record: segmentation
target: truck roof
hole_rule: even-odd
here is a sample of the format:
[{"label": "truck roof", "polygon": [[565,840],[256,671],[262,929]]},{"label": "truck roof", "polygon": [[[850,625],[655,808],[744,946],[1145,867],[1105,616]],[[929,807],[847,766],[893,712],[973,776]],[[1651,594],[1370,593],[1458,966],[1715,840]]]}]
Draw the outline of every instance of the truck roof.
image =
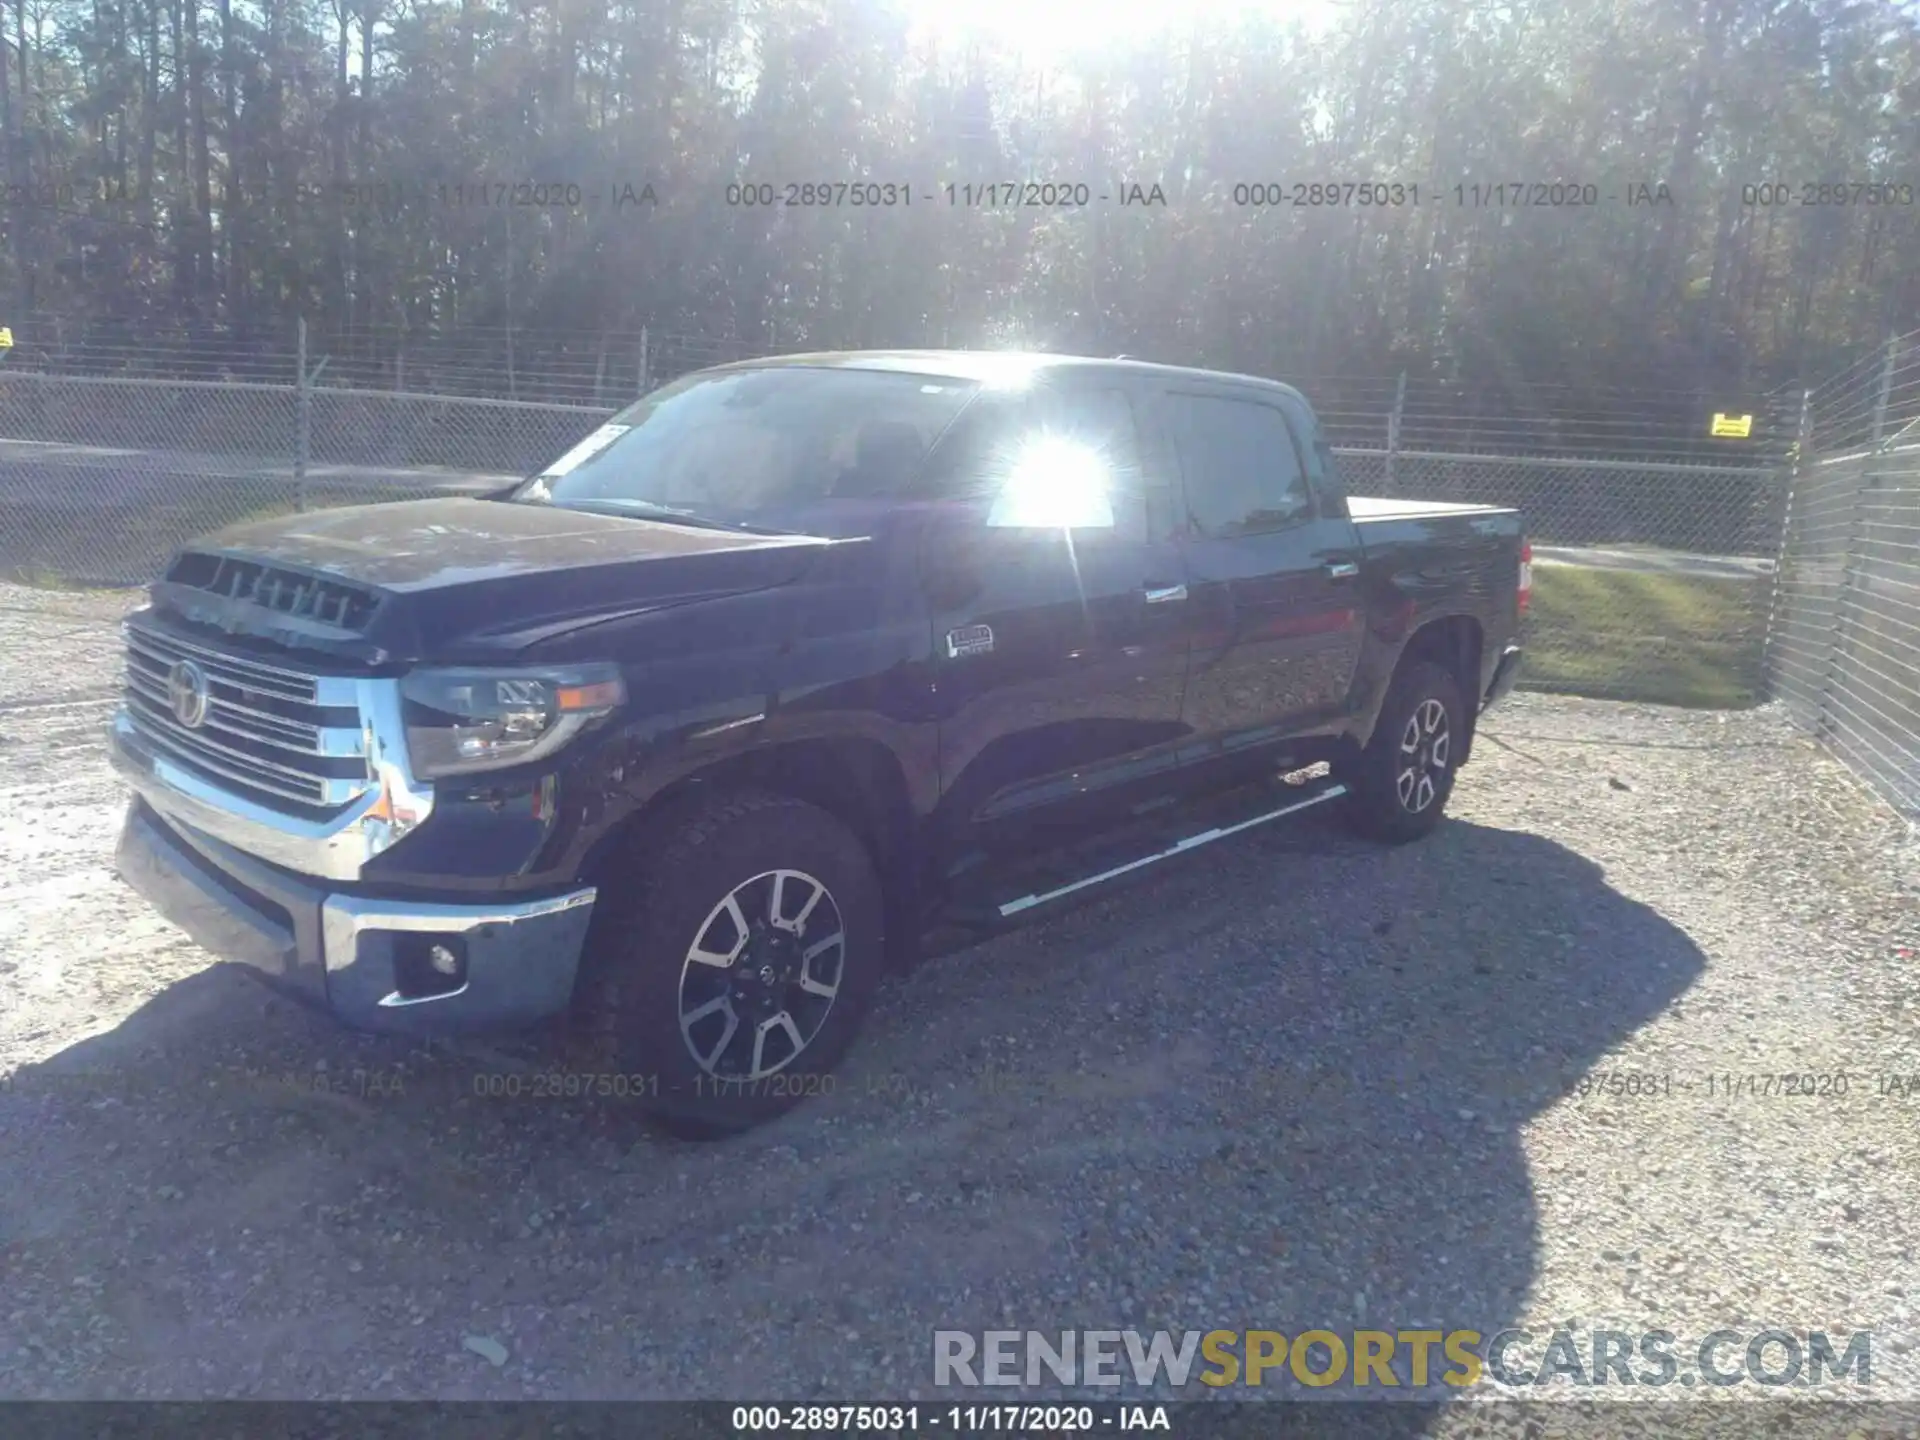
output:
[{"label": "truck roof", "polygon": [[919,350],[901,349],[799,353],[733,362],[710,368],[722,371],[778,367],[837,368],[893,371],[984,383],[1004,380],[1011,375],[1030,375],[1038,371],[1087,373],[1108,372],[1154,376],[1170,381],[1185,377],[1282,392],[1306,403],[1299,391],[1279,381],[1243,374],[1117,358],[1107,358],[1020,351]]}]

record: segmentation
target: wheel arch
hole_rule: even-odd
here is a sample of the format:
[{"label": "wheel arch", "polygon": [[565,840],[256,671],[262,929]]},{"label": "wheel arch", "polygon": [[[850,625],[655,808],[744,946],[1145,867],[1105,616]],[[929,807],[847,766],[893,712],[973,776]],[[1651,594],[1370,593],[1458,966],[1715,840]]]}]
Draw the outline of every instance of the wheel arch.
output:
[{"label": "wheel arch", "polygon": [[1438,664],[1454,675],[1464,700],[1463,743],[1455,769],[1469,760],[1477,728],[1479,684],[1485,641],[1483,622],[1471,614],[1455,614],[1430,619],[1412,633],[1396,662],[1393,674],[1396,678],[1412,665],[1427,662]]},{"label": "wheel arch", "polygon": [[887,911],[888,958],[890,966],[903,968],[911,963],[917,938],[918,874],[913,862],[915,826],[907,781],[901,760],[880,741],[868,737],[788,739],[719,757],[672,780],[646,800],[636,812],[597,841],[582,868],[598,879],[606,877],[637,829],[669,825],[716,794],[744,790],[783,795],[817,806],[845,824],[867,851],[880,880]]}]

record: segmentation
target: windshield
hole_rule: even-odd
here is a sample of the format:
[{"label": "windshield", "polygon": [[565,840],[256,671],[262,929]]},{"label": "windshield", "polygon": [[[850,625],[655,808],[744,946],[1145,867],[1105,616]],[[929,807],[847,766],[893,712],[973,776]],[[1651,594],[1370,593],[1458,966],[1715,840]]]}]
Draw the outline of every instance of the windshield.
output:
[{"label": "windshield", "polygon": [[652,393],[601,427],[513,493],[514,500],[750,529],[798,531],[840,537],[862,533],[877,504],[902,492],[913,480],[933,444],[979,387],[974,382],[886,371],[779,366],[690,376]]}]

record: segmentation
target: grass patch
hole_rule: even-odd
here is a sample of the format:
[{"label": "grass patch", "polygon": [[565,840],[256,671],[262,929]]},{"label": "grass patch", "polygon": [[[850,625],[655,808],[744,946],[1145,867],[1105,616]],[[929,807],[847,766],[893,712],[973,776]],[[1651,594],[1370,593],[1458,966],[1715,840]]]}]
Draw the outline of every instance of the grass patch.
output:
[{"label": "grass patch", "polygon": [[1765,579],[1678,576],[1537,563],[1534,568],[1534,594],[1528,622],[1522,684],[1529,688],[1702,708],[1742,708],[1762,700],[1762,661],[1769,582]]},{"label": "grass patch", "polygon": [[133,587],[131,582],[78,579],[61,574],[39,565],[16,566],[0,564],[0,582],[37,590],[56,593],[101,593]]}]

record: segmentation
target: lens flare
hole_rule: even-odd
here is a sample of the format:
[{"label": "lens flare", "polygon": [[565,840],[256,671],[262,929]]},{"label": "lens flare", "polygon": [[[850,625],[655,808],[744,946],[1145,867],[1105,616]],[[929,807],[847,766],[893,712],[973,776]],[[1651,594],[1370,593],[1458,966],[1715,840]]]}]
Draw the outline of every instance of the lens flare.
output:
[{"label": "lens flare", "polygon": [[1060,529],[1113,527],[1114,521],[1111,499],[1112,473],[1097,448],[1062,436],[1042,435],[1025,444],[1012,459],[988,523],[994,527]]}]

